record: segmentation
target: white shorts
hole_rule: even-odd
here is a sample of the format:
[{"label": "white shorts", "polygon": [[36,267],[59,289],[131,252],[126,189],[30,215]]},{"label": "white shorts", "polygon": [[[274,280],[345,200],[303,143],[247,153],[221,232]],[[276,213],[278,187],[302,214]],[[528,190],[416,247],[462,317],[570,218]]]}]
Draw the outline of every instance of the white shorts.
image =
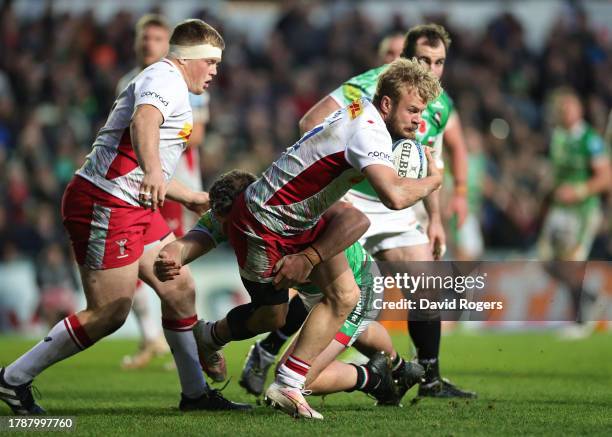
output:
[{"label": "white shorts", "polygon": [[388,209],[378,200],[373,200],[356,191],[351,191],[342,199],[351,203],[366,215],[370,221],[370,227],[359,241],[369,253],[375,254],[383,250],[421,245],[429,243],[429,239],[423,226],[419,224],[413,207],[397,211]]},{"label": "white shorts", "polygon": [[539,258],[544,261],[556,260],[573,261],[582,261],[587,260],[602,219],[601,209],[593,209],[587,212],[583,212],[557,206],[553,206],[546,216],[538,243]]}]

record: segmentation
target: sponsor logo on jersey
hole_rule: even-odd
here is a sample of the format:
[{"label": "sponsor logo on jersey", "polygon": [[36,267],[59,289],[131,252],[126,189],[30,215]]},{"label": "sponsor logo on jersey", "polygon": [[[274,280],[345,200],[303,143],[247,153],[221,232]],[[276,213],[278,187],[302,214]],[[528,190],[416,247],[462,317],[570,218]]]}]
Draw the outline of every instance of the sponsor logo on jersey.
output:
[{"label": "sponsor logo on jersey", "polygon": [[430,105],[434,108],[438,108],[443,109],[444,107],[442,103],[438,100],[435,101]]},{"label": "sponsor logo on jersey", "polygon": [[419,133],[423,134],[427,132],[427,124],[426,120],[422,119],[418,129]]},{"label": "sponsor logo on jersey", "polygon": [[363,111],[363,107],[360,103],[359,101],[355,101],[349,105],[348,108],[350,115],[351,119],[354,119],[360,115]]},{"label": "sponsor logo on jersey", "polygon": [[190,137],[192,130],[192,125],[189,123],[184,123],[182,130],[178,133],[178,136],[182,138],[184,141],[188,141]]},{"label": "sponsor logo on jersey", "polygon": [[146,97],[150,97],[150,96],[154,97],[160,101],[164,106],[168,106],[169,102],[162,97],[162,96],[157,93],[153,91],[143,91],[140,96],[141,98]]},{"label": "sponsor logo on jersey", "polygon": [[372,151],[374,152],[369,152],[368,155],[369,157],[378,158],[382,158],[386,160],[391,162],[392,160],[390,155],[386,153],[379,151]]}]

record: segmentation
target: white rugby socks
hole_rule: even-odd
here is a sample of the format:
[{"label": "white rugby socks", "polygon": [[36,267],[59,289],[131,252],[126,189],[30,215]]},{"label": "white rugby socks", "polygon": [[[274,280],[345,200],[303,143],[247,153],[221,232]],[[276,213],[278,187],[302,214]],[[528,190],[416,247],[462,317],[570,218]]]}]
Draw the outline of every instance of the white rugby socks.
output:
[{"label": "white rugby socks", "polygon": [[4,377],[6,382],[11,385],[20,385],[29,382],[44,370],[53,364],[71,356],[92,345],[93,343],[81,325],[76,315],[71,315],[56,324],[50,331],[44,339],[6,368]]},{"label": "white rugby socks", "polygon": [[193,327],[197,321],[197,316],[196,315],[184,319],[176,320],[162,319],[165,337],[171,349],[177,368],[181,385],[182,393],[186,396],[193,399],[198,398],[208,390],[208,386],[204,377],[198,355],[196,341],[192,331]]}]

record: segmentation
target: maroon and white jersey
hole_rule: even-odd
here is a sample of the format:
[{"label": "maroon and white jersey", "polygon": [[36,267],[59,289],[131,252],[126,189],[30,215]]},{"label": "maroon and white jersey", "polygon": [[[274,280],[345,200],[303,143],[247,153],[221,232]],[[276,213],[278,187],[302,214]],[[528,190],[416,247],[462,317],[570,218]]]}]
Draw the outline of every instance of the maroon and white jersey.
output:
[{"label": "maroon and white jersey", "polygon": [[335,112],[322,123],[307,133],[266,170],[260,178],[246,189],[246,201],[248,208],[258,221],[274,232],[281,235],[292,235],[313,227],[328,208],[342,197],[355,184],[365,178],[360,172],[366,167],[373,164],[379,164],[394,168],[392,161],[392,139],[382,118],[372,103],[364,98],[353,102],[348,106]]},{"label": "maroon and white jersey", "polygon": [[164,176],[167,182],[173,176],[179,159],[185,148],[192,129],[192,113],[187,85],[178,69],[166,58],[146,68],[131,81],[122,91],[115,102],[105,125],[99,132],[93,145],[93,149],[82,166],[76,173],[105,191],[133,205],[138,206],[138,193],[144,174],[138,163],[131,141],[129,126],[137,106],[147,104],[155,106],[163,114],[163,122],[160,127],[159,155]]}]

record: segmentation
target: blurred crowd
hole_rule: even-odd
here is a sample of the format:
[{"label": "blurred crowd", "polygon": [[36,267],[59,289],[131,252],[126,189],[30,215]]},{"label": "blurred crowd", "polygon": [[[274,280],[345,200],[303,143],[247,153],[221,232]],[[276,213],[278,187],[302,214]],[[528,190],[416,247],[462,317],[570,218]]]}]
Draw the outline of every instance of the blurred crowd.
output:
[{"label": "blurred crowd", "polygon": [[[68,243],[61,224],[60,205],[63,189],[85,157],[114,100],[117,81],[137,63],[133,54],[134,22],[140,17],[129,12],[118,12],[109,22],[97,22],[93,13],[55,13],[50,6],[42,16],[30,19],[16,16],[8,1],[0,9],[0,248],[0,262],[26,257],[37,261],[44,287],[73,283],[69,269],[57,269],[69,258]],[[427,19],[442,24],[450,31],[452,38],[443,84],[459,109],[470,151],[485,158],[485,173],[476,184],[482,188],[482,205],[479,216],[487,247],[526,250],[533,246],[541,221],[545,196],[550,188],[547,155],[550,125],[547,115],[547,96],[556,86],[567,85],[577,89],[584,101],[587,119],[603,134],[612,102],[612,36],[591,26],[588,17],[577,7],[570,7],[557,19],[540,51],[528,48],[522,23],[509,13],[494,17],[482,32],[451,25],[444,14]],[[223,170],[238,166],[258,173],[298,137],[298,120],[317,101],[348,78],[380,64],[376,48],[383,37],[418,24],[412,17],[396,15],[385,28],[376,25],[356,7],[321,18],[315,2],[282,2],[282,11],[270,35],[258,46],[247,37],[248,28],[236,33],[206,10],[192,11],[191,16],[206,20],[222,32],[227,46],[216,83],[211,87],[211,117],[202,149],[202,166],[205,188]]]}]

